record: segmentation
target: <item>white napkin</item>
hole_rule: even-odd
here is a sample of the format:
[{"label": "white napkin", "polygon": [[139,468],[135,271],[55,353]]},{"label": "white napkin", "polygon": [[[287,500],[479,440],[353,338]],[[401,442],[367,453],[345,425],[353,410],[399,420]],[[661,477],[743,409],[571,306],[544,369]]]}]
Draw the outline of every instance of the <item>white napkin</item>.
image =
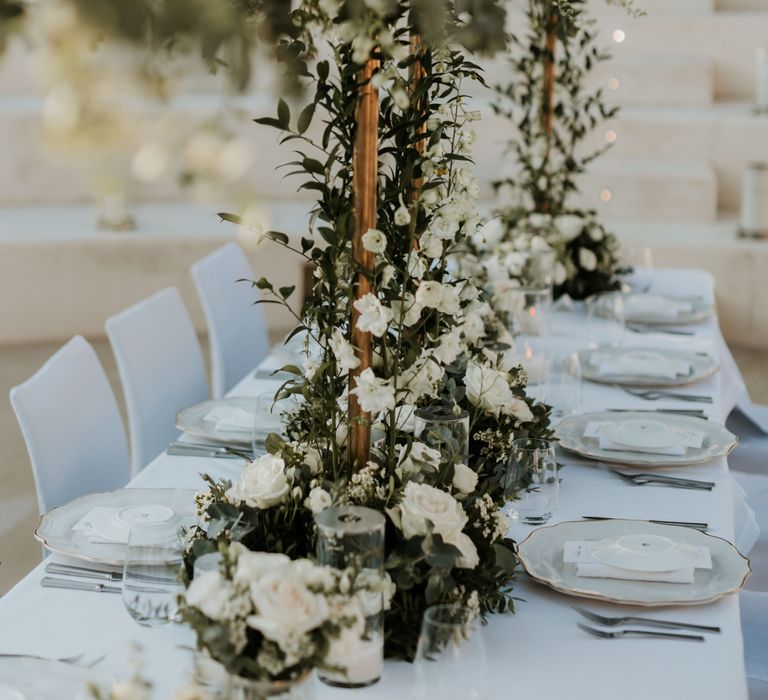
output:
[{"label": "white napkin", "polygon": [[590,421],[585,428],[583,436],[597,439],[601,450],[624,451],[674,456],[684,456],[689,448],[701,448],[705,437],[704,433],[685,431],[686,435],[685,442],[679,445],[661,448],[657,447],[640,447],[633,445],[626,445],[601,435],[603,427],[608,423],[596,421]]},{"label": "white napkin", "polygon": [[590,578],[607,578],[625,580],[688,584],[694,582],[694,569],[712,569],[712,562],[710,550],[706,547],[698,547],[703,555],[695,567],[688,567],[674,571],[664,572],[641,572],[612,566],[599,562],[592,556],[591,549],[594,542],[564,542],[564,548],[563,559],[564,563],[574,563],[576,567],[576,576]]},{"label": "white napkin", "polygon": [[678,318],[683,313],[690,313],[693,308],[691,302],[675,299],[660,295],[648,294],[629,296],[625,302],[625,312],[628,317],[649,317],[673,320]]},{"label": "white napkin", "polygon": [[205,415],[204,420],[214,422],[216,431],[226,432],[249,433],[253,431],[255,419],[254,413],[245,409],[237,407],[225,405],[218,405],[213,408]]},{"label": "white napkin", "polygon": [[658,355],[652,356],[622,355],[596,352],[590,356],[590,364],[597,367],[599,375],[603,377],[627,375],[631,375],[655,378],[674,379],[679,376],[685,376],[691,373],[691,364],[681,359]]}]

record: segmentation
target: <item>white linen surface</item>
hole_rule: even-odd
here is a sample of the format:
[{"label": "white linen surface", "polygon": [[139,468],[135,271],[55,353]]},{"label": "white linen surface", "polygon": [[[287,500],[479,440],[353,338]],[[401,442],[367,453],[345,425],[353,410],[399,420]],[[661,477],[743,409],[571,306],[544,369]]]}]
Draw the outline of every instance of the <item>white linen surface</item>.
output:
[{"label": "white linen surface", "polygon": [[693,309],[691,302],[683,300],[673,300],[657,293],[650,293],[631,296],[626,300],[625,309],[626,317],[657,317],[669,320],[678,319],[682,313],[690,313]]},{"label": "white linen surface", "polygon": [[[607,642],[588,636],[575,625],[581,618],[569,606],[578,601],[521,577],[515,588],[516,615],[492,615],[483,631],[486,639],[492,700],[531,696],[541,700],[679,700],[684,697],[699,700],[747,700],[747,690],[737,596],[729,596],[711,605],[653,610],[589,602],[589,607],[603,614],[642,614],[723,627],[721,635],[708,635],[705,644],[686,644],[654,640],[628,639]],[[107,654],[99,668],[121,678],[131,676],[131,643],[142,645],[145,675],[154,683],[153,700],[169,700],[191,671],[191,653],[182,647],[194,644],[191,632],[183,627],[142,628],[127,615],[120,596],[43,588],[38,583],[44,574],[42,563],[0,600],[0,652],[28,653],[54,657],[83,653],[87,659]],[[664,473],[716,481],[711,493],[651,487],[632,488],[608,472],[559,455],[567,466],[562,472],[561,505],[551,524],[588,515],[707,521],[712,534],[734,540],[734,505],[744,505],[732,488],[725,458],[698,466],[678,468]],[[161,455],[137,476],[130,486],[149,488],[201,488],[201,473],[235,478],[241,469],[238,461]],[[391,700],[408,697],[412,669],[405,663],[386,662],[384,678],[377,686],[348,692],[318,685],[317,700],[356,698],[363,700]],[[690,406],[669,400],[645,402],[610,386],[584,383],[584,411],[612,408],[669,408]],[[741,381],[736,369],[723,362],[723,372],[696,386],[696,391],[715,395],[715,404],[703,406],[715,420],[723,420],[741,393],[731,396],[727,387]],[[659,293],[712,294],[712,277],[700,271],[655,271]],[[585,346],[583,311],[578,309],[571,315],[558,313],[554,319],[555,343],[573,351]],[[263,384],[249,376],[231,394],[256,396],[265,389]],[[700,337],[722,341],[715,320],[694,326]],[[534,528],[515,523],[509,535],[521,542]],[[66,558],[52,554],[47,561],[62,561]]]}]

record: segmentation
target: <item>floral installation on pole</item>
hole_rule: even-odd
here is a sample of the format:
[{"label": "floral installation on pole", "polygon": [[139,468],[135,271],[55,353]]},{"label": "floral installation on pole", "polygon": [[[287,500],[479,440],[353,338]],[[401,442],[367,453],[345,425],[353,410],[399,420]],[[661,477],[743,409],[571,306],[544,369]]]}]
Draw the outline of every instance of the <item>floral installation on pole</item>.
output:
[{"label": "floral installation on pole", "polygon": [[[525,396],[525,373],[492,350],[507,333],[480,290],[458,271],[454,258],[480,223],[476,202],[479,190],[470,155],[478,113],[469,106],[461,88],[464,81],[482,81],[481,71],[457,46],[427,41],[416,8],[424,3],[369,2],[361,14],[350,14],[344,2],[304,2],[297,18],[319,37],[333,33],[326,52],[334,58],[317,62],[309,71],[315,97],[295,116],[281,99],[275,116],[256,120],[281,131],[298,156],[288,167],[302,179],[298,187],[318,193],[307,236],[295,248],[285,233],[270,231],[265,236],[305,257],[315,268],[313,289],[300,315],[288,307],[293,288],[275,288],[266,278],[254,282],[268,303],[279,303],[298,318],[296,333],[306,337],[302,365],[283,368],[297,376],[282,387],[280,395],[301,397],[298,407],[286,416],[285,439],[272,434],[267,441],[268,454],[247,465],[238,481],[210,482],[210,490],[197,498],[204,525],[189,532],[188,561],[235,540],[247,548],[304,557],[314,549],[313,514],[331,505],[363,505],[387,514],[385,589],[395,585],[385,623],[386,655],[413,659],[423,610],[435,603],[459,602],[483,614],[512,610],[511,588],[516,562],[502,509],[510,495],[505,476],[511,440],[520,435],[549,436],[548,409]],[[470,412],[472,449],[465,464],[413,437],[416,408],[438,406],[454,414]],[[360,168],[370,167],[371,127],[374,131],[373,213],[361,228]],[[462,38],[479,36],[459,23]],[[224,214],[225,219],[241,224],[240,216]],[[451,23],[439,34],[453,37]],[[367,444],[352,438],[369,433]],[[366,348],[354,342],[366,334]],[[375,120],[366,110],[375,102]],[[446,4],[457,11],[467,3]]]},{"label": "floral installation on pole", "polygon": [[[556,4],[546,0],[528,0],[526,14],[528,31],[524,38],[513,38],[510,62],[513,79],[507,86],[496,86],[497,99],[493,106],[495,112],[513,122],[517,136],[509,142],[509,151],[515,155],[515,174],[494,183],[494,188],[512,198],[513,204],[496,211],[497,218],[470,241],[471,253],[465,267],[491,286],[517,280],[525,287],[524,265],[528,257],[548,248],[555,252],[554,292],[556,297],[566,294],[575,299],[583,299],[593,294],[620,288],[619,241],[597,220],[595,211],[575,208],[568,203],[569,196],[578,190],[578,178],[609,146],[583,153],[583,142],[600,123],[615,116],[619,108],[605,106],[601,89],[590,91],[586,86],[587,77],[597,64],[609,58],[607,53],[597,48],[594,21],[587,17],[584,0]],[[630,0],[617,1],[610,4],[622,5],[632,15],[640,14]]]}]

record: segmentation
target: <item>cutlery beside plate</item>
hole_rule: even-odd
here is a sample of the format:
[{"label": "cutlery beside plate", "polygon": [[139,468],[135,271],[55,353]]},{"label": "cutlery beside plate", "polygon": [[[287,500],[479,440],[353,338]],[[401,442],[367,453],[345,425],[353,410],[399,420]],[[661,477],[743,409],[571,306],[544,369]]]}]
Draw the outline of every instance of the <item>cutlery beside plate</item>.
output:
[{"label": "cutlery beside plate", "polygon": [[720,633],[722,628],[715,626],[709,626],[683,622],[675,622],[667,620],[663,620],[632,616],[610,617],[598,614],[580,606],[576,605],[570,606],[581,615],[592,622],[605,626],[610,627],[620,626],[630,624],[642,626],[671,629],[681,629],[702,632]]},{"label": "cutlery beside plate", "polygon": [[705,638],[700,635],[691,635],[643,630],[627,630],[607,631],[594,628],[579,622],[577,626],[584,631],[593,636],[603,639],[614,639],[624,637],[647,638],[687,641],[705,642]]}]

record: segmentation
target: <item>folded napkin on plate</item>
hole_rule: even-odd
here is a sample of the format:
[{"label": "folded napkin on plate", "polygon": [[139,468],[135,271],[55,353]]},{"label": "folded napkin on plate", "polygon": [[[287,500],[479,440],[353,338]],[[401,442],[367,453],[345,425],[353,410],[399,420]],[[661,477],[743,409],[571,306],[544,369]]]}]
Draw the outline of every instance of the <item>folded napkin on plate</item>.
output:
[{"label": "folded napkin on plate", "polygon": [[652,317],[672,320],[677,319],[682,313],[690,313],[693,307],[691,302],[659,295],[646,294],[644,295],[637,295],[628,297],[625,303],[625,312],[627,316],[652,316]]},{"label": "folded napkin on plate", "polygon": [[680,431],[685,433],[685,440],[682,444],[669,447],[639,447],[635,445],[626,445],[602,435],[603,426],[616,424],[596,421],[589,421],[582,436],[597,439],[601,450],[634,452],[674,456],[684,456],[689,448],[701,448],[705,437],[704,433],[689,431]]},{"label": "folded napkin on plate", "polygon": [[692,370],[691,364],[685,360],[658,355],[654,356],[638,356],[601,353],[595,352],[590,357],[590,364],[598,368],[598,374],[603,377],[633,375],[654,378],[674,379],[680,376],[685,376],[690,374]]},{"label": "folded napkin on plate", "polygon": [[223,405],[218,405],[213,408],[205,415],[204,420],[214,422],[216,431],[229,432],[250,432],[253,430],[255,418],[254,412],[242,408]]},{"label": "folded napkin on plate", "polygon": [[694,569],[712,569],[712,562],[710,550],[706,547],[699,547],[702,557],[696,567],[688,567],[673,571],[663,572],[643,572],[620,568],[601,563],[592,557],[591,548],[596,542],[564,542],[563,562],[576,564],[576,573],[578,577],[593,578],[607,578],[625,580],[687,584],[694,582]]}]

